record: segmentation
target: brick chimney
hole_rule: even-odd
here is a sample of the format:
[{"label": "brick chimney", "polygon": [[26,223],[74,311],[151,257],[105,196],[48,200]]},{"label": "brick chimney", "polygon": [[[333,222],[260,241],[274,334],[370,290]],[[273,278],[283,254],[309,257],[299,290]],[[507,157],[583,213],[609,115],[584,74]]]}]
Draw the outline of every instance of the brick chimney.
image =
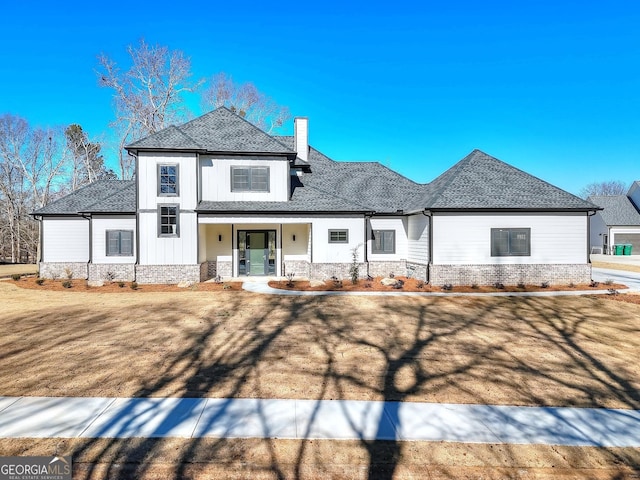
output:
[{"label": "brick chimney", "polygon": [[296,117],[294,120],[294,148],[297,153],[298,158],[307,162],[308,160],[309,145],[308,140],[308,117]]}]

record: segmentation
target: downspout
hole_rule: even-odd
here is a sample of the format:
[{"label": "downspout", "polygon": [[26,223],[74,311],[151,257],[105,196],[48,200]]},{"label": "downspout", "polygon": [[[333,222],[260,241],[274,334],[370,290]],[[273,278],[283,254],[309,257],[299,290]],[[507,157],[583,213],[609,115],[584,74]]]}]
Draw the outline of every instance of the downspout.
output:
[{"label": "downspout", "polygon": [[367,272],[367,276],[370,276],[369,264],[368,259],[368,229],[369,221],[372,215],[370,214],[365,214],[364,217],[364,262],[366,265]]},{"label": "downspout", "polygon": [[428,230],[428,256],[429,254],[427,269],[427,276],[426,280],[428,284],[430,281],[431,266],[433,263],[433,214],[430,210],[426,209],[422,211],[424,216],[428,217],[429,221]]},{"label": "downspout", "polygon": [[[286,273],[283,268],[284,266],[284,262],[283,241],[283,225],[284,224],[280,223],[280,237],[279,242],[276,242],[276,247],[277,249],[276,254],[277,256],[278,247],[279,245],[280,257],[280,262],[279,262],[281,277],[283,272]],[[276,276],[278,276],[278,272],[276,270]]]},{"label": "downspout", "polygon": [[93,254],[93,240],[92,221],[92,217],[89,213],[88,217],[86,214],[80,214],[81,217],[89,221],[89,256],[87,264],[87,280],[90,280],[89,270],[89,266],[92,262]]},{"label": "downspout", "polygon": [[591,232],[590,217],[595,215],[597,211],[588,211],[587,214],[587,263],[589,264],[591,263],[590,256],[591,252],[590,243],[591,239],[590,234]]},{"label": "downspout", "polygon": [[139,167],[138,156],[128,151],[128,155],[132,156],[135,160],[135,221],[136,225],[135,228],[136,250],[136,256],[134,266],[134,276],[133,280],[136,281],[137,279],[137,267],[140,263],[140,239],[139,216]]}]

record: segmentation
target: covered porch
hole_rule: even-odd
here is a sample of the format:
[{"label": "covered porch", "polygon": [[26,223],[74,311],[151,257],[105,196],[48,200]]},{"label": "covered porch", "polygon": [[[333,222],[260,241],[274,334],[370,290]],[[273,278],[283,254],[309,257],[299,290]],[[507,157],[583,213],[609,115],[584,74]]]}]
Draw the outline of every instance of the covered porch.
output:
[{"label": "covered porch", "polygon": [[222,277],[271,276],[281,277],[290,272],[303,276],[311,261],[312,254],[311,243],[311,221],[304,222],[298,219],[267,219],[209,216],[201,215],[198,219],[198,258],[200,264],[206,264],[208,278]]}]

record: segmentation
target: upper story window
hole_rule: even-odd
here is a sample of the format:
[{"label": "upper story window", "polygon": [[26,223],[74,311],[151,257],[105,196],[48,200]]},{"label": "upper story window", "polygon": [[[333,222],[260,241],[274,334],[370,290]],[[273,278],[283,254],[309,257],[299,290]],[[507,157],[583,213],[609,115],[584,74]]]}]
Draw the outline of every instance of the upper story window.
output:
[{"label": "upper story window", "polygon": [[395,230],[372,230],[372,253],[377,254],[395,254]]},{"label": "upper story window", "polygon": [[178,165],[158,165],[158,196],[179,196],[178,181],[178,175],[179,169]]},{"label": "upper story window", "polygon": [[328,230],[328,243],[348,243],[348,230],[344,229],[336,230]]},{"label": "upper story window", "polygon": [[179,209],[178,205],[160,205],[158,211],[158,236],[163,237],[179,237]]},{"label": "upper story window", "polygon": [[231,190],[235,192],[240,192],[244,191],[251,192],[269,192],[269,167],[231,167]]},{"label": "upper story window", "polygon": [[491,228],[491,256],[530,256],[530,238],[531,228]]}]

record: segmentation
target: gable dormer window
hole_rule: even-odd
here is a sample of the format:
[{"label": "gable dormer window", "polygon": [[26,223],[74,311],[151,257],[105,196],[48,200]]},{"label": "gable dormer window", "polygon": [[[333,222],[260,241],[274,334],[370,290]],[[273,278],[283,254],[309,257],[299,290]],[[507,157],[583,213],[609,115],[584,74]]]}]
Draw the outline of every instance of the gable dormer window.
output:
[{"label": "gable dormer window", "polygon": [[179,196],[178,181],[178,165],[173,164],[171,165],[158,165],[158,196]]},{"label": "gable dormer window", "polygon": [[235,192],[269,192],[269,167],[242,167],[236,166],[231,168],[231,190]]}]

